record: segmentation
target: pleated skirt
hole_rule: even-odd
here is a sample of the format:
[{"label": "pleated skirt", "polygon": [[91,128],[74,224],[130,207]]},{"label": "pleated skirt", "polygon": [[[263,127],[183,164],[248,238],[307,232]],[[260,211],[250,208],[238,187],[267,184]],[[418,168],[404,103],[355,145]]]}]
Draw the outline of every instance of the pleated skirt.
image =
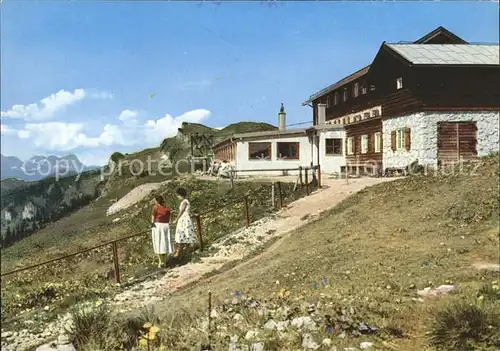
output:
[{"label": "pleated skirt", "polygon": [[152,229],[152,237],[153,249],[156,254],[171,254],[173,251],[170,234],[170,228],[168,223],[162,223],[156,222],[154,227]]}]

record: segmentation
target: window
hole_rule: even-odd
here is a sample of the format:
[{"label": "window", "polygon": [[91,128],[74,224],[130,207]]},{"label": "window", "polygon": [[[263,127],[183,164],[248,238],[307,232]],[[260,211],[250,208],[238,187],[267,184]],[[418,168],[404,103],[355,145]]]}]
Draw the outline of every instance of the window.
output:
[{"label": "window", "polygon": [[329,108],[330,108],[331,104],[331,100],[330,96],[328,96],[326,102],[326,107]]},{"label": "window", "polygon": [[361,91],[361,92],[364,96],[367,92],[367,90],[366,85],[363,85]]},{"label": "window", "polygon": [[398,89],[398,90],[402,88],[403,86],[403,77],[398,77],[400,78],[396,79],[396,89]]},{"label": "window", "polygon": [[347,154],[352,155],[354,152],[354,139],[353,137],[349,137],[347,140]]},{"label": "window", "polygon": [[383,147],[382,142],[382,134],[379,132],[378,132],[374,134],[374,150],[376,153],[381,152]]},{"label": "window", "polygon": [[369,142],[368,135],[363,135],[361,138],[361,153],[365,154],[366,153],[368,152]]},{"label": "window", "polygon": [[299,158],[299,153],[300,143],[298,142],[278,142],[277,145],[277,158],[279,159],[298,160]]},{"label": "window", "polygon": [[397,150],[403,150],[405,147],[405,136],[404,129],[398,129],[396,132],[396,146]]},{"label": "window", "polygon": [[393,130],[391,133],[391,150],[394,151],[400,150],[400,151],[404,150],[409,151],[411,150],[411,129],[406,127],[401,129]]},{"label": "window", "polygon": [[376,90],[376,86],[374,85],[370,85],[370,91],[375,91]]},{"label": "window", "polygon": [[336,92],[334,94],[334,105],[338,105],[339,101],[339,94],[340,93]]},{"label": "window", "polygon": [[346,88],[343,93],[343,100],[344,102],[347,101],[348,97],[348,92],[347,88]]},{"label": "window", "polygon": [[325,139],[325,154],[328,155],[342,155],[343,153],[342,146],[343,140],[340,138],[328,138],[330,139]]},{"label": "window", "polygon": [[249,159],[252,160],[271,160],[271,143],[269,142],[251,142],[248,144],[249,150]]},{"label": "window", "polygon": [[358,97],[359,95],[359,83],[355,83],[353,87],[353,93],[354,97]]},{"label": "window", "polygon": [[396,87],[398,90],[402,88],[403,88],[403,79],[404,78],[400,77],[396,79]]}]

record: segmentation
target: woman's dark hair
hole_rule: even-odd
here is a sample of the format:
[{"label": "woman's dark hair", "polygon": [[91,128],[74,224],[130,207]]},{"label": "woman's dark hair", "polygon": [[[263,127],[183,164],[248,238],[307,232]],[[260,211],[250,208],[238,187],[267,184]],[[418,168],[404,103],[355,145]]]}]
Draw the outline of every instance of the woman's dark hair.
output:
[{"label": "woman's dark hair", "polygon": [[183,188],[178,188],[176,192],[178,195],[184,198],[187,196],[187,191]]},{"label": "woman's dark hair", "polygon": [[161,206],[165,206],[165,202],[163,197],[160,195],[155,195],[155,199]]}]

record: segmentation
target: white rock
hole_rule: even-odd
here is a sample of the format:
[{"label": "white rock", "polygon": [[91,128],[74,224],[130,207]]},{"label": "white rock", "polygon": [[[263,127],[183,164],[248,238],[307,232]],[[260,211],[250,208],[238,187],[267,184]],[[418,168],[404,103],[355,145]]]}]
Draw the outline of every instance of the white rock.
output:
[{"label": "white rock", "polygon": [[264,343],[260,342],[259,343],[255,343],[251,345],[250,351],[263,351],[264,349]]},{"label": "white rock", "polygon": [[305,349],[309,349],[314,350],[318,349],[321,346],[317,344],[312,337],[311,334],[306,333],[306,334],[303,335],[302,343],[302,347]]},{"label": "white rock", "polygon": [[368,349],[372,347],[373,347],[373,343],[369,342],[361,342],[360,344],[360,348],[363,349]]},{"label": "white rock", "polygon": [[211,318],[217,318],[218,316],[218,314],[216,310],[214,309],[213,309],[210,314]]},{"label": "white rock", "polygon": [[434,289],[432,289],[429,287],[426,288],[417,292],[418,295],[424,297],[436,296],[449,293],[455,290],[455,287],[452,285],[442,285]]},{"label": "white rock", "polygon": [[258,331],[252,330],[250,330],[246,333],[245,338],[245,339],[250,341],[251,340],[255,339],[258,335]]},{"label": "white rock", "polygon": [[291,325],[298,329],[302,329],[312,331],[317,330],[317,327],[315,322],[308,316],[304,316],[306,317],[298,317],[294,318],[291,322]]},{"label": "white rock", "polygon": [[60,334],[57,341],[58,345],[65,345],[70,344],[70,342],[69,337],[65,334]]},{"label": "white rock", "polygon": [[322,345],[327,346],[331,346],[331,342],[332,343],[331,339],[327,338],[325,338],[324,340],[323,338]]},{"label": "white rock", "polygon": [[72,344],[62,345],[56,345],[55,342],[51,342],[38,347],[36,350],[37,351],[76,351],[76,349]]},{"label": "white rock", "polygon": [[282,321],[278,322],[276,327],[278,331],[282,332],[283,331],[289,326],[290,323],[287,319],[286,321]]},{"label": "white rock", "polygon": [[6,331],[1,333],[1,338],[3,339],[8,338],[12,336],[13,336],[13,332],[11,331]]},{"label": "white rock", "polygon": [[273,320],[269,320],[263,327],[264,329],[273,330],[277,328],[277,325],[275,321]]},{"label": "white rock", "polygon": [[240,314],[238,313],[234,315],[233,319],[236,321],[243,321],[244,319],[244,317]]}]

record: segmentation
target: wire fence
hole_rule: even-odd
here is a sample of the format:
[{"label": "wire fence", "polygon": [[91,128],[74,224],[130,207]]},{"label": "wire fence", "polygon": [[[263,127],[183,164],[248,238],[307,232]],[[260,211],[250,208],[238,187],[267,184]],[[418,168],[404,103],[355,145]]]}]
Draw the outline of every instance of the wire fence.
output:
[{"label": "wire fence", "polygon": [[[202,256],[207,254],[206,250],[213,243],[223,238],[236,230],[249,226],[254,222],[284,207],[300,198],[308,195],[320,186],[320,168],[316,166],[311,168],[301,168],[287,169],[287,171],[298,171],[299,175],[295,183],[289,182],[276,181],[265,186],[260,186],[253,190],[226,202],[222,201],[218,206],[194,212],[193,216],[198,242],[194,249]],[[79,269],[84,266],[96,266],[95,270],[106,268],[105,276],[100,275],[100,279],[109,280],[119,283],[125,280],[140,280],[151,273],[147,268],[145,257],[151,256],[151,239],[143,236],[152,232],[150,228],[140,231],[59,257],[24,267],[17,268],[1,274],[2,282],[7,278],[13,278],[18,286],[23,286],[31,281],[23,279],[21,273],[32,272],[30,279],[49,279],[66,275],[73,277],[80,277]],[[131,261],[130,256],[131,252],[136,254],[136,261]],[[89,284],[97,284],[96,277]],[[9,289],[2,284],[2,290]],[[237,182],[231,186],[238,186]]]}]

